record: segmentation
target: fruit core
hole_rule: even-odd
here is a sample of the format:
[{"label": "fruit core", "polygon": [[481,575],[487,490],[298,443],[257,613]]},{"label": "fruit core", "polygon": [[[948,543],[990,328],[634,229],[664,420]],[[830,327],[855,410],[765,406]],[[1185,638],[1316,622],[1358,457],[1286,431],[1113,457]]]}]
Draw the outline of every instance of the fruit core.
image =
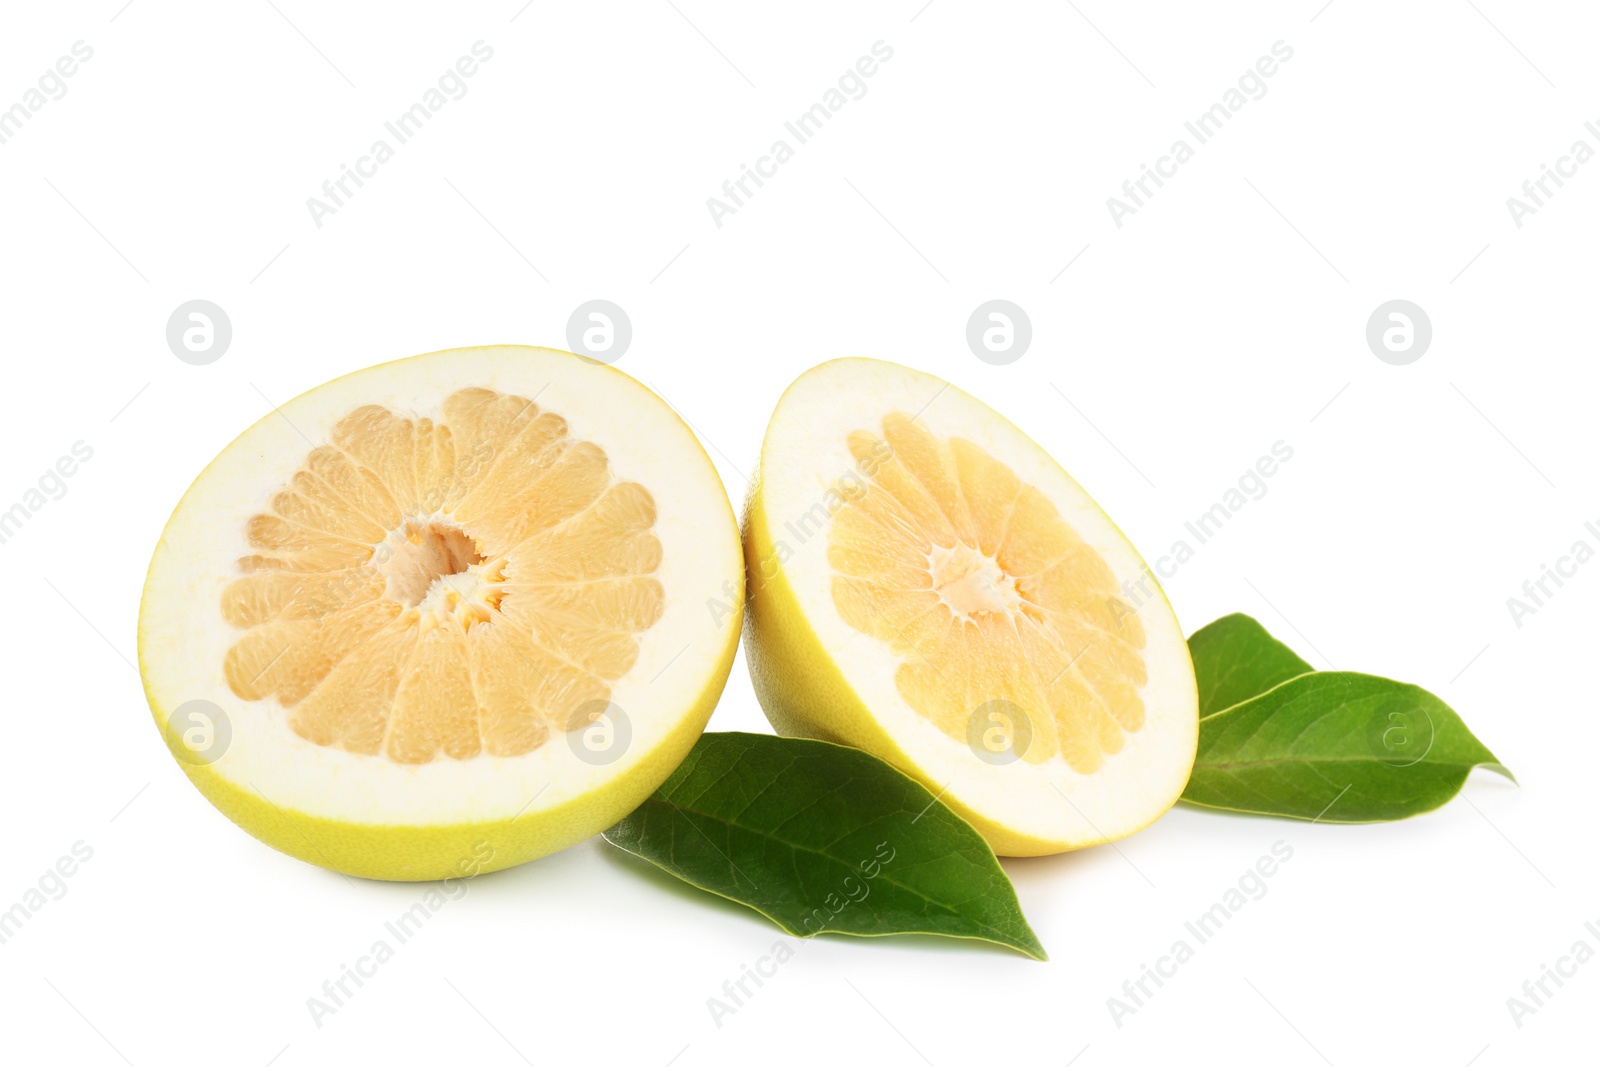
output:
[{"label": "fruit core", "polygon": [[967,617],[993,613],[1009,613],[1022,605],[1015,578],[1005,572],[994,558],[971,545],[958,543],[950,547],[935,544],[929,552],[930,579],[942,602],[954,614]]},{"label": "fruit core", "polygon": [[469,535],[457,526],[441,521],[421,521],[409,520],[391,532],[374,551],[375,568],[386,579],[385,594],[389,599],[408,607],[417,607],[436,585],[448,587],[453,576],[465,574],[474,566],[484,562],[484,558]]}]

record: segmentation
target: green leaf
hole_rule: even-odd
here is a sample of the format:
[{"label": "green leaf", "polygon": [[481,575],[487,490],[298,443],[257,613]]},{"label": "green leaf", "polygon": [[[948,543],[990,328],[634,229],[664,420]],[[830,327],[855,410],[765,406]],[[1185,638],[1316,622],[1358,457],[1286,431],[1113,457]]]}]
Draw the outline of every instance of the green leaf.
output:
[{"label": "green leaf", "polygon": [[1512,777],[1447,704],[1417,686],[1352,672],[1315,672],[1294,677],[1254,697],[1201,718],[1197,761],[1182,799],[1204,806],[1327,822],[1368,822],[1402,818],[1435,809],[1456,795],[1472,768],[1482,766]]},{"label": "green leaf", "polygon": [[1257,696],[1290,679],[1313,671],[1312,666],[1272,636],[1251,616],[1236,613],[1220,618],[1190,636],[1189,643],[1200,698],[1199,705],[1202,718]]},{"label": "green leaf", "polygon": [[824,931],[861,936],[918,933],[987,940],[1045,960],[1045,951],[1024,918],[1010,882],[983,837],[913,779],[863,751],[819,741],[740,733],[707,733],[665,783],[633,813],[605,833],[605,839],[692,884],[755,909],[792,935],[807,937]]}]

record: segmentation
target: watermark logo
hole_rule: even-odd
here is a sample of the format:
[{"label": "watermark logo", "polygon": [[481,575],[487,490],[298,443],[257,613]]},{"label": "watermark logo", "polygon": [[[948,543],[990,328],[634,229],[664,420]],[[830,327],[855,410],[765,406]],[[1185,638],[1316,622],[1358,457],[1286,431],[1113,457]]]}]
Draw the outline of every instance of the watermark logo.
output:
[{"label": "watermark logo", "polygon": [[224,710],[210,700],[197,699],[188,701],[176,708],[169,716],[167,734],[169,746],[176,758],[187,764],[197,766],[208,765],[223,757],[231,743],[231,722]]},{"label": "watermark logo", "polygon": [[970,349],[977,358],[992,365],[1006,365],[1016,361],[1022,357],[1030,346],[1032,334],[1031,321],[1025,311],[1018,305],[1008,300],[994,299],[980,305],[971,313],[966,328],[966,337]]},{"label": "watermark logo", "polygon": [[[737,615],[742,602],[741,597],[732,580],[724,580],[720,596],[707,597],[706,605],[714,627],[720,629],[728,619]],[[750,590],[746,590],[745,600]]]},{"label": "watermark logo", "polygon": [[416,102],[412,103],[392,120],[384,123],[385,136],[374,138],[366,152],[356,157],[353,166],[341,162],[339,175],[322,182],[321,196],[307,197],[306,208],[316,229],[324,228],[326,218],[346,207],[364,185],[378,176],[381,168],[395,158],[397,149],[416,137],[447,104],[461,99],[468,93],[468,82],[494,55],[494,49],[481,39],[471,44],[470,55],[462,55],[439,75],[434,86],[427,88]]},{"label": "watermark logo", "polygon": [[[1525,1019],[1535,1014],[1564,987],[1566,981],[1577,977],[1581,966],[1593,960],[1598,954],[1587,938],[1578,938],[1572,945],[1569,951],[1555,960],[1554,966],[1542,962],[1540,976],[1524,981],[1521,988],[1522,997],[1512,996],[1507,998],[1506,1005],[1515,1027],[1520,1030],[1525,1024]],[[1584,923],[1585,934],[1600,941],[1600,926],[1592,921]]]},{"label": "watermark logo", "polygon": [[215,303],[205,300],[192,300],[182,304],[173,311],[167,323],[166,334],[169,349],[181,360],[192,365],[207,365],[221,358],[230,346],[232,334],[231,321],[225,311]]},{"label": "watermark logo", "polygon": [[573,311],[567,323],[566,334],[569,350],[604,363],[612,363],[625,354],[631,342],[631,320],[623,309],[612,301],[598,299],[585,302]]},{"label": "watermark logo", "polygon": [[87,63],[94,55],[94,50],[82,39],[71,44],[70,55],[61,55],[52,68],[46,68],[37,80],[36,86],[26,89],[19,102],[8,105],[0,104],[0,144],[4,144],[17,135],[26,124],[50,102],[59,100],[69,92],[66,80],[79,72],[81,63]]},{"label": "watermark logo", "polygon": [[735,214],[748,203],[765,184],[777,176],[781,167],[794,157],[798,148],[817,136],[850,101],[859,100],[868,93],[868,82],[894,55],[894,49],[881,39],[870,47],[871,55],[863,55],[841,73],[834,86],[825,90],[820,99],[792,120],[784,123],[784,135],[773,140],[765,153],[755,158],[754,166],[741,163],[738,177],[723,181],[719,196],[707,197],[706,204],[711,220],[718,230],[725,225],[725,219]]},{"label": "watermark logo", "polygon": [[1216,137],[1249,102],[1259,100],[1267,94],[1269,80],[1294,56],[1294,49],[1282,39],[1271,44],[1270,55],[1261,55],[1252,67],[1247,67],[1237,79],[1236,85],[1225,90],[1221,98],[1184,125],[1185,137],[1175,138],[1166,153],[1156,157],[1153,165],[1141,163],[1139,177],[1123,181],[1121,189],[1122,197],[1108,196],[1106,204],[1111,220],[1117,229],[1123,228],[1126,219],[1145,207],[1167,181],[1177,177],[1182,166],[1194,158],[1199,147]]},{"label": "watermark logo", "polygon": [[[1564,179],[1576,178],[1580,167],[1596,157],[1596,149],[1586,140],[1579,138],[1572,143],[1568,152],[1557,158],[1554,167],[1542,163],[1539,176],[1522,182],[1521,191],[1524,198],[1514,196],[1507,198],[1506,205],[1515,228],[1522,229],[1527,218],[1537,213],[1565,184]],[[1585,122],[1584,130],[1591,136],[1600,139],[1600,126],[1594,121]]]},{"label": "watermark logo", "polygon": [[61,499],[68,493],[67,479],[72,477],[94,454],[94,449],[81,439],[70,447],[70,455],[64,454],[42,472],[35,485],[27,489],[17,502],[0,511],[0,544],[7,543],[18,534],[27,521],[50,502]]},{"label": "watermark logo", "polygon": [[1383,762],[1393,767],[1403,768],[1412,766],[1424,759],[1433,746],[1435,735],[1434,723],[1425,708],[1403,699],[1396,698],[1383,702],[1374,713],[1368,725],[1368,742],[1370,751]]},{"label": "watermark logo", "polygon": [[[871,893],[871,883],[896,856],[896,851],[886,840],[875,846],[873,856],[857,861],[858,875],[848,875],[814,907],[799,919],[798,924],[805,932],[802,937],[809,938],[828,930],[836,917],[852,905],[863,903]],[[723,1028],[726,1019],[736,1014],[764,987],[765,981],[775,977],[780,966],[793,959],[801,942],[794,946],[778,940],[767,953],[756,960],[754,966],[741,963],[741,974],[722,983],[721,996],[707,997],[706,1004],[711,1020],[717,1029]]]},{"label": "watermark logo", "polygon": [[[818,543],[817,536],[827,530],[829,522],[844,508],[862,499],[882,466],[894,458],[893,448],[886,440],[875,439],[868,454],[858,459],[855,465],[830,483],[805,511],[771,529],[773,550],[748,565],[747,572],[748,592],[778,576],[783,566],[809,544]],[[713,600],[708,602],[712,607],[714,621],[719,618],[718,611],[732,611],[731,601],[723,601],[720,607]]]},{"label": "watermark logo", "polygon": [[[1540,574],[1536,577],[1525,580],[1521,587],[1522,597],[1514,596],[1507,598],[1507,607],[1511,618],[1517,629],[1523,628],[1524,618],[1535,614],[1564,587],[1565,581],[1577,577],[1580,567],[1596,557],[1596,550],[1586,539],[1580,538],[1574,541],[1567,553],[1556,558],[1554,565],[1542,562]],[[1600,525],[1592,521],[1585,523],[1585,532],[1600,542]]]},{"label": "watermark logo", "polygon": [[327,1019],[346,1007],[368,981],[377,977],[381,969],[396,956],[398,949],[414,939],[448,903],[462,899],[469,892],[471,880],[488,868],[495,857],[495,847],[486,839],[474,843],[469,854],[460,857],[451,868],[453,872],[427,888],[416,902],[393,919],[383,924],[383,935],[373,941],[366,952],[356,958],[353,964],[341,963],[338,974],[324,981],[318,993],[307,998],[305,1003],[311,1020],[317,1029],[324,1028]]},{"label": "watermark logo", "polygon": [[1168,980],[1177,977],[1183,965],[1195,958],[1199,949],[1212,940],[1250,903],[1262,899],[1270,889],[1269,882],[1294,855],[1294,847],[1281,838],[1240,874],[1235,883],[1193,920],[1184,922],[1184,934],[1173,941],[1166,953],[1156,958],[1153,964],[1141,962],[1138,976],[1123,981],[1119,994],[1108,997],[1106,1003],[1109,1014],[1117,1029],[1123,1028],[1127,1019],[1146,1007]]},{"label": "watermark logo", "polygon": [[1233,518],[1249,504],[1263,498],[1269,491],[1269,482],[1294,456],[1294,448],[1282,439],[1273,443],[1268,454],[1261,454],[1209,508],[1183,525],[1187,536],[1176,539],[1167,553],[1155,558],[1136,579],[1125,579],[1122,585],[1123,599],[1111,605],[1116,622],[1120,626],[1122,616],[1142,609],[1143,605],[1158,596],[1159,583],[1174,578],[1180,568],[1195,557],[1199,548],[1213,540]]},{"label": "watermark logo", "polygon": [[574,754],[583,762],[597,766],[609,765],[622,757],[629,748],[631,741],[631,722],[621,707],[607,700],[595,699],[582,703],[570,713],[567,725],[567,742]]},{"label": "watermark logo", "polygon": [[1033,733],[1029,716],[1020,706],[1002,697],[980,704],[970,715],[967,726],[967,741],[969,749],[981,760],[991,765],[1002,766],[1013,763],[1024,756],[1031,743]]},{"label": "watermark logo", "polygon": [[72,844],[69,854],[62,854],[51,867],[46,867],[34,885],[25,890],[21,898],[0,912],[0,945],[7,943],[30,921],[32,917],[49,903],[61,900],[68,892],[67,880],[73,877],[95,854],[92,847],[81,839]]},{"label": "watermark logo", "polygon": [[1424,310],[1411,301],[1396,299],[1382,304],[1371,313],[1366,328],[1366,336],[1369,349],[1383,362],[1398,366],[1414,363],[1424,355],[1430,346],[1432,334],[1431,321]]}]

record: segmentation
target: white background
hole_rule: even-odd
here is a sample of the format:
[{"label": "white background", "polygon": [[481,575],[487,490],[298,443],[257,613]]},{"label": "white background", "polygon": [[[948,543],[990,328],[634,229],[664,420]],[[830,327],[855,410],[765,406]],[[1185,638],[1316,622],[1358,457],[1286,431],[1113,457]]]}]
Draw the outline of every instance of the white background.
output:
[{"label": "white background", "polygon": [[[7,750],[0,908],[11,906],[78,840],[94,855],[0,952],[0,1054],[12,1062],[259,1064],[441,1061],[675,1064],[866,1062],[1502,1064],[1591,1060],[1600,963],[1587,965],[1519,1028],[1505,1004],[1598,921],[1593,671],[1600,564],[1590,564],[1518,628],[1505,602],[1600,519],[1593,475],[1596,162],[1517,228],[1505,203],[1600,118],[1594,13],[1580,5],[1348,0],[1207,5],[815,3],[782,8],[680,0],[620,4],[342,5],[100,0],[82,5],[8,5],[0,20],[0,108],[15,102],[78,39],[95,55],[0,151],[0,285],[7,384],[0,510],[81,439],[94,457],[4,546]],[[627,309],[635,339],[617,366],[650,383],[696,426],[737,501],[779,391],[807,366],[846,353],[894,359],[948,378],[1007,414],[1060,459],[1153,560],[1279,439],[1295,457],[1166,587],[1186,631],[1236,609],[1255,615],[1313,662],[1414,680],[1446,698],[1520,779],[1520,788],[1479,771],[1442,811],[1388,826],[1313,825],[1179,809],[1116,848],[1005,864],[1051,962],[937,939],[814,940],[719,1028],[705,1004],[779,936],[755,914],[674,885],[597,840],[474,883],[319,1029],[305,1004],[425,888],[351,881],[276,853],[234,828],[193,790],[158,740],[130,662],[144,565],[174,501],[214,453],[275,404],[340,373],[407,354],[494,341],[563,346],[570,311],[597,296]],[[1295,852],[1256,900],[1119,1029],[1105,1005],[1280,838]],[[495,57],[320,230],[304,204],[481,38]],[[1281,39],[1295,50],[1267,87],[1119,230],[1105,203]],[[704,204],[881,39],[895,54],[845,108],[720,229]],[[980,363],[964,343],[967,315],[991,297],[1016,301],[1032,317],[1033,346],[1008,367]],[[1433,346],[1409,367],[1380,363],[1363,339],[1372,309],[1394,297],[1416,301],[1433,320]],[[233,323],[232,347],[209,367],[180,363],[164,342],[168,314],[195,297],[221,304]],[[767,730],[740,661],[711,728]]]}]

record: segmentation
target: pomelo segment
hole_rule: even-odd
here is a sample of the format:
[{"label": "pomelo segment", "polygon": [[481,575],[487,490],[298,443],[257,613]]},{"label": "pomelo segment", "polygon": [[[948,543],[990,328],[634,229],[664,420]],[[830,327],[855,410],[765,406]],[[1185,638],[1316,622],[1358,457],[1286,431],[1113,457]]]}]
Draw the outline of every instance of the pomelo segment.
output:
[{"label": "pomelo segment", "polygon": [[744,580],[736,525],[721,481],[692,433],[660,398],[616,369],[563,352],[508,346],[437,352],[360,371],[305,393],[255,424],[216,458],[179,502],[152,560],[140,613],[140,660],[151,708],[174,754],[199,789],[242,827],[282,851],[349,874],[416,881],[502,868],[557,850],[608,827],[649,795],[681,761],[704,728],[732,664],[739,628]]},{"label": "pomelo segment", "polygon": [[876,360],[842,358],[804,373],[783,395],[769,425],[742,533],[752,594],[745,636],[746,656],[761,704],[779,732],[857,745],[911,774],[972,822],[1000,855],[1046,855],[1115,839],[1147,826],[1178,799],[1192,769],[1198,734],[1198,700],[1187,644],[1173,613],[1134,549],[1093,501],[1038,445],[981,402],[933,376]]}]

